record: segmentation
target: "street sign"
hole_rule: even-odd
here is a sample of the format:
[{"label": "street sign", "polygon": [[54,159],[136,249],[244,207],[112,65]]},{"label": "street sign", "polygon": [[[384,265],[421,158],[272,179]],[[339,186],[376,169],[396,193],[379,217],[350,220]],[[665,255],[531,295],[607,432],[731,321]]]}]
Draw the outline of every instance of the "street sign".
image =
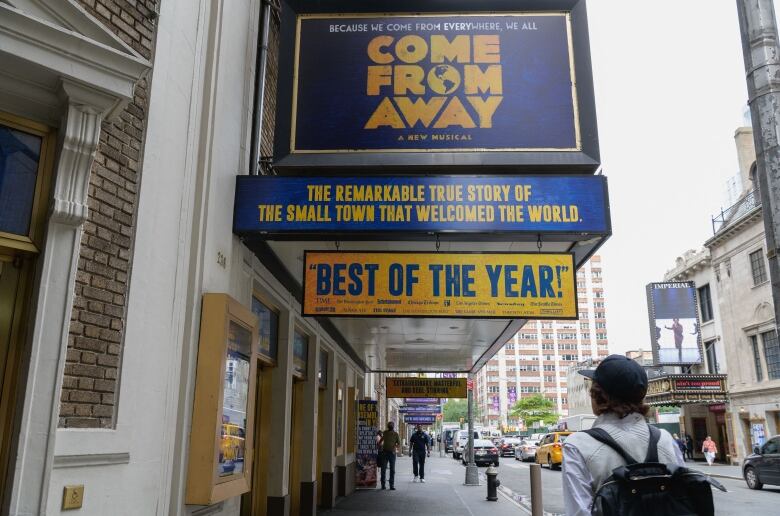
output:
[{"label": "street sign", "polygon": [[433,424],[436,420],[436,416],[432,415],[404,415],[404,422],[408,424]]},{"label": "street sign", "polygon": [[394,377],[386,378],[386,395],[391,398],[412,397],[428,397],[432,395],[438,395],[442,397],[455,398],[466,398],[466,378],[446,379],[430,378]]},{"label": "street sign", "polygon": [[578,318],[574,259],[571,253],[494,253],[440,252],[304,251],[304,298],[301,312],[305,316],[501,318],[574,319]]}]

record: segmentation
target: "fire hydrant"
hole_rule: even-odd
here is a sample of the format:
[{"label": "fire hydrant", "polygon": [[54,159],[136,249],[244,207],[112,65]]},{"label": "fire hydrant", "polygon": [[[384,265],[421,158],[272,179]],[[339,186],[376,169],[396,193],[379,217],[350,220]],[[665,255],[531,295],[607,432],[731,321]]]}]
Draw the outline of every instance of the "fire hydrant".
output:
[{"label": "fire hydrant", "polygon": [[486,471],[487,481],[487,501],[498,501],[497,493],[497,489],[500,485],[500,482],[497,478],[498,470],[491,465]]}]

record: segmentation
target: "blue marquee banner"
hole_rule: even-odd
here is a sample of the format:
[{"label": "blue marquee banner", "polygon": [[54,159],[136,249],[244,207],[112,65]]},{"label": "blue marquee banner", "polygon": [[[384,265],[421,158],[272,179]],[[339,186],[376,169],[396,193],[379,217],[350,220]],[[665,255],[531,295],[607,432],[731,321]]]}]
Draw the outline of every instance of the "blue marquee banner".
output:
[{"label": "blue marquee banner", "polygon": [[437,414],[441,413],[441,406],[437,405],[436,406],[422,405],[413,405],[411,406],[401,406],[399,409],[399,413],[408,414],[413,414],[428,415]]},{"label": "blue marquee banner", "polygon": [[372,15],[368,16],[306,15],[298,17],[291,139],[291,153],[415,151],[577,151],[581,149],[570,23],[567,13],[553,12],[526,14],[515,13],[460,15]]},{"label": "blue marquee banner", "polygon": [[409,424],[433,424],[436,420],[436,416],[432,415],[404,415],[404,423]]},{"label": "blue marquee banner", "polygon": [[610,230],[605,176],[481,176],[327,177],[237,176],[234,213],[234,232],[240,235],[252,233],[300,233],[333,232],[346,233],[398,231],[403,232],[524,232],[608,234]]}]

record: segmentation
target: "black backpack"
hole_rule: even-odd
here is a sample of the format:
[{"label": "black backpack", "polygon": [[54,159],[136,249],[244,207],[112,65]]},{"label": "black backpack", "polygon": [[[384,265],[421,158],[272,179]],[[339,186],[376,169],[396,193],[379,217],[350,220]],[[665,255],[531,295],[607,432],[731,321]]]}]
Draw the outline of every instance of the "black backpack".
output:
[{"label": "black backpack", "polygon": [[602,428],[594,428],[584,431],[593,438],[615,450],[627,464],[614,469],[611,476],[605,481],[595,494],[591,508],[591,514],[602,516],[713,516],[714,510],[711,485],[726,492],[722,484],[703,473],[673,464],[659,463],[657,444],[662,433],[655,427],[648,424],[650,432],[648,451],[644,462],[639,462],[632,457]]}]

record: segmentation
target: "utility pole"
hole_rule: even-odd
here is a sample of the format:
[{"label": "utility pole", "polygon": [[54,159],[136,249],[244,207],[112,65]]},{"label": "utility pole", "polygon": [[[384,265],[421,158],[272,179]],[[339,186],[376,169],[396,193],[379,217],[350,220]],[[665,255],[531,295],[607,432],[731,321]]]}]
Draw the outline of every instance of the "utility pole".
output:
[{"label": "utility pole", "polygon": [[780,53],[773,0],[737,0],[738,11],[744,59],[756,154],[756,175],[759,181],[770,275],[775,314],[775,326],[780,323],[780,252],[778,245],[780,241]]},{"label": "utility pole", "polygon": [[468,453],[465,477],[465,485],[474,486],[479,486],[479,477],[478,468],[474,460],[474,432],[473,409],[473,376],[469,373],[467,381],[467,405],[468,427]]}]

